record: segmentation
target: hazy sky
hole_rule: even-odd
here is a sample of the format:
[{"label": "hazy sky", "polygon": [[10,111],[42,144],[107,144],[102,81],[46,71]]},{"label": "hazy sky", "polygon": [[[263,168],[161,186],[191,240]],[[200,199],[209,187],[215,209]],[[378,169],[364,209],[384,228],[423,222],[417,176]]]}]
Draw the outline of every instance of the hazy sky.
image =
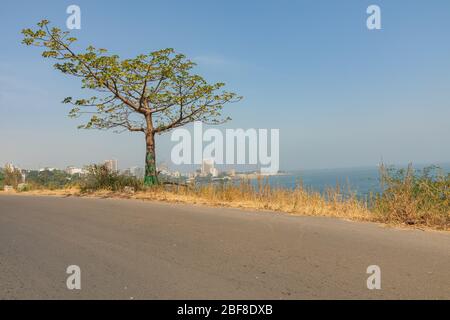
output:
[{"label": "hazy sky", "polygon": [[[312,1],[181,1],[8,1],[3,0],[0,7],[0,164],[11,162],[27,167],[80,165],[117,157],[121,168],[137,165],[143,166],[144,142],[142,135],[94,131],[81,131],[76,128],[80,121],[67,118],[69,107],[60,103],[65,96],[85,97],[77,79],[72,79],[54,70],[50,61],[40,58],[40,49],[22,46],[20,29],[33,26],[44,18],[65,29],[66,9],[69,4],[78,4],[82,11],[82,28],[74,32],[82,48],[91,44],[126,58],[171,46],[199,63],[196,71],[209,80],[227,82],[227,88],[245,96],[244,100],[227,108],[233,119],[226,128],[280,128],[280,155],[281,169],[324,168],[375,165],[383,158],[387,163],[450,163],[450,1],[382,1],[378,0]],[[366,26],[366,9],[371,3],[381,6],[382,30],[370,32]],[[172,145],[167,136],[158,139],[158,160],[168,160]]]}]

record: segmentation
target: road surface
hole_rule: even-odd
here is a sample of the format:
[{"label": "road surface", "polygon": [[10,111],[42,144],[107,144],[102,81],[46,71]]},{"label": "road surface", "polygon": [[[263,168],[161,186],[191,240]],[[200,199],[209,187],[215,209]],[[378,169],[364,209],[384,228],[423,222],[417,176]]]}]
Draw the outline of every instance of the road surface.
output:
[{"label": "road surface", "polygon": [[[371,223],[351,222],[330,218],[293,216],[266,212],[250,212],[232,209],[222,209],[131,200],[45,197],[0,195],[0,299],[336,299],[416,299],[450,299],[450,233],[387,228]],[[81,270],[81,290],[68,290],[66,284],[68,265],[78,265]],[[366,269],[371,265],[379,265],[381,272],[381,290],[368,290]]]}]

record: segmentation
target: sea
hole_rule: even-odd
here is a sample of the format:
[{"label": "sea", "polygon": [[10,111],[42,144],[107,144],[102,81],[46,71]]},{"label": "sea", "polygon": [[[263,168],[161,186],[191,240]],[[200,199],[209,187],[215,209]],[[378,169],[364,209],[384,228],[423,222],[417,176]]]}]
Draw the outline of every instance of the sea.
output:
[{"label": "sea", "polygon": [[[328,169],[302,170],[287,172],[282,175],[270,176],[266,178],[272,187],[290,188],[294,188],[301,183],[307,189],[323,193],[326,189],[339,187],[342,193],[347,194],[351,193],[359,197],[364,197],[370,194],[381,192],[380,170],[378,166],[372,167],[345,168],[337,169]],[[450,164],[440,164],[438,171],[446,175],[450,173]],[[418,165],[412,167],[419,172],[430,165]],[[397,169],[406,168],[406,166],[387,166],[387,168],[393,168]],[[254,179],[251,183],[256,184],[259,183]]]}]

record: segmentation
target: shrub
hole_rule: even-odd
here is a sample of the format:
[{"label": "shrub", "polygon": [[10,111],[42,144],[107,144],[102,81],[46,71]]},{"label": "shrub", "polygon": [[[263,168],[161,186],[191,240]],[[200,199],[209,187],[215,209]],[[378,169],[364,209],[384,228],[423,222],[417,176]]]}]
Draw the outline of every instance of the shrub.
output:
[{"label": "shrub", "polygon": [[401,169],[397,170],[393,168],[386,169],[383,165],[380,170],[382,188],[382,193],[377,195],[374,204],[374,209],[384,222],[398,222],[413,225],[429,225],[440,226],[444,228],[450,227],[450,174],[444,175],[439,167],[434,166],[428,167],[420,171],[414,170],[411,164],[405,169]]},{"label": "shrub", "polygon": [[26,181],[33,189],[48,189],[52,190],[66,188],[72,181],[71,176],[65,172],[60,170],[45,170],[41,171],[32,171],[27,174]]},{"label": "shrub", "polygon": [[143,189],[143,181],[134,177],[123,175],[116,172],[111,171],[104,165],[92,165],[88,167],[88,172],[85,177],[81,180],[79,184],[81,192],[90,192],[99,190],[120,191],[124,191],[127,187],[132,188],[136,191]]},{"label": "shrub", "polygon": [[17,190],[19,192],[28,192],[32,190],[33,190],[33,188],[30,184],[24,183],[18,185]]}]

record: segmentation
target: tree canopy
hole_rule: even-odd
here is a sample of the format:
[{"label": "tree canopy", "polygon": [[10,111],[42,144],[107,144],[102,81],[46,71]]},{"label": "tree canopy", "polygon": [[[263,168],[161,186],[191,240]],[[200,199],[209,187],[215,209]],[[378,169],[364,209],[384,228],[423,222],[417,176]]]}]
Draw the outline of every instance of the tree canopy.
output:
[{"label": "tree canopy", "polygon": [[[195,63],[186,58],[183,54],[177,53],[171,48],[155,51],[148,54],[141,54],[134,58],[121,60],[118,55],[109,55],[107,49],[99,49],[89,46],[84,53],[76,53],[72,48],[76,38],[72,37],[68,31],[63,31],[58,28],[49,28],[49,21],[45,20],[38,23],[38,30],[26,29],[22,31],[24,36],[23,43],[44,48],[42,57],[58,60],[54,67],[61,72],[81,79],[82,87],[93,90],[101,94],[87,98],[77,99],[66,97],[62,102],[74,105],[69,116],[77,117],[83,114],[91,115],[89,121],[79,128],[92,129],[124,129],[130,131],[143,131],[149,130],[159,133],[196,121],[213,124],[222,123],[230,119],[221,115],[221,111],[225,103],[239,101],[242,98],[233,93],[220,90],[225,83],[208,84],[201,76],[191,73]],[[153,122],[150,127],[145,118],[136,115],[152,115]]]}]

